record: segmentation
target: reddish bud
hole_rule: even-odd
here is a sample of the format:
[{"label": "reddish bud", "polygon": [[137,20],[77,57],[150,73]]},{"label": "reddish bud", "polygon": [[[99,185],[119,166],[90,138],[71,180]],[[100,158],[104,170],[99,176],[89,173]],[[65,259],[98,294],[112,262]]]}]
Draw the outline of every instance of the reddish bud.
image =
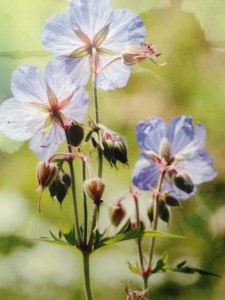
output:
[{"label": "reddish bud", "polygon": [[52,182],[58,173],[58,168],[55,164],[41,161],[37,165],[37,177],[39,185],[39,189],[41,192],[52,183]]},{"label": "reddish bud", "polygon": [[105,185],[101,178],[97,177],[94,177],[90,179],[84,181],[83,186],[85,191],[94,202],[97,205],[101,204],[102,200],[101,200],[103,192],[104,192],[105,186]]},{"label": "reddish bud", "polygon": [[126,210],[125,209],[120,202],[115,202],[117,203],[112,203],[109,208],[109,213],[110,219],[113,225],[115,226],[119,226],[121,222],[124,218],[126,214]]}]

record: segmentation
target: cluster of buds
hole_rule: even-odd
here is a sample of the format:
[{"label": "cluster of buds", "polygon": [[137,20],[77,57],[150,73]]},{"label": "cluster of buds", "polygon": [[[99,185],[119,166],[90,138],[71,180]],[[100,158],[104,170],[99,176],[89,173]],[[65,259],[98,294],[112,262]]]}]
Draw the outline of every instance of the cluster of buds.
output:
[{"label": "cluster of buds", "polygon": [[128,147],[127,143],[123,137],[117,133],[109,129],[103,125],[102,124],[98,124],[96,128],[92,131],[91,137],[92,143],[94,147],[100,147],[102,150],[105,158],[110,164],[111,165],[116,167],[116,165],[117,161],[118,161],[124,164],[128,165],[128,156],[127,158],[128,151]]},{"label": "cluster of buds", "polygon": [[169,222],[170,215],[169,211],[169,207],[176,207],[180,205],[179,201],[175,198],[171,196],[166,192],[163,192],[159,194],[157,198],[157,202],[151,202],[149,206],[148,205],[147,214],[149,219],[151,223],[154,221],[156,212],[155,211],[156,208],[154,204],[158,205],[158,215],[160,218],[162,220],[167,223]]}]

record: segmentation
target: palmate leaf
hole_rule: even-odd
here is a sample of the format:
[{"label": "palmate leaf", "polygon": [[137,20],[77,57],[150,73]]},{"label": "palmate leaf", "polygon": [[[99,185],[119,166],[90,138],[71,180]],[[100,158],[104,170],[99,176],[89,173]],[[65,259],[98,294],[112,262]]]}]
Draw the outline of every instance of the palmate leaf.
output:
[{"label": "palmate leaf", "polygon": [[184,237],[167,233],[151,230],[140,230],[138,227],[137,229],[129,231],[130,232],[119,233],[115,235],[110,237],[104,238],[96,243],[94,248],[97,249],[104,246],[117,243],[123,241],[135,239],[145,238],[156,237],[176,238],[184,238]]}]

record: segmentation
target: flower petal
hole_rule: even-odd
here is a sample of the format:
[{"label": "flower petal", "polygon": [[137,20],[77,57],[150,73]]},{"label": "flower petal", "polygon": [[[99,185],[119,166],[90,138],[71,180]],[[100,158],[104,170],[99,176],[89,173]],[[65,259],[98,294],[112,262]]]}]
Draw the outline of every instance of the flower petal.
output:
[{"label": "flower petal", "polygon": [[42,42],[45,49],[55,56],[67,55],[68,56],[77,48],[83,46],[83,42],[80,39],[76,34],[74,30],[74,27],[70,19],[70,15],[63,13],[65,14],[58,14],[49,18],[48,19],[43,29],[42,34]]},{"label": "flower petal", "polygon": [[15,98],[20,101],[25,102],[30,102],[28,103],[34,102],[39,103],[48,104],[47,92],[47,88],[42,71],[37,67],[32,65],[22,65],[13,73],[12,77],[11,88]]},{"label": "flower petal", "polygon": [[178,200],[186,200],[190,198],[197,192],[197,188],[195,186],[194,189],[192,192],[193,193],[187,193],[179,189],[175,186],[166,181],[164,181],[162,186],[162,190],[168,192],[168,194]]},{"label": "flower petal", "polygon": [[113,19],[111,23],[109,28],[109,32],[106,40],[103,44],[103,47],[111,50],[119,54],[124,50],[124,47],[129,45],[136,46],[141,46],[144,41],[145,37],[145,27],[143,22],[140,17],[136,14],[129,10],[122,9],[118,9],[113,12]]},{"label": "flower petal", "polygon": [[12,98],[7,100],[0,106],[0,130],[3,134],[12,139],[18,141],[22,141],[27,140],[33,136],[33,134],[29,129],[27,125],[33,114],[34,110],[31,106],[23,102],[18,102],[16,98]]},{"label": "flower petal", "polygon": [[63,113],[68,120],[73,119],[78,122],[81,123],[83,122],[85,117],[88,110],[89,100],[89,96],[87,92],[85,91],[83,87],[79,87],[73,94],[68,105],[64,108]]},{"label": "flower petal", "polygon": [[159,169],[155,163],[148,159],[147,158],[144,154],[141,154],[138,159],[138,160],[135,165],[132,176],[132,180],[135,186],[142,190],[149,190],[150,188],[155,186],[159,178],[160,173]]},{"label": "flower petal", "polygon": [[71,20],[73,27],[81,29],[90,39],[106,25],[110,23],[112,10],[110,3],[110,0],[72,0],[70,3],[70,7],[69,12]]},{"label": "flower petal", "polygon": [[210,181],[216,177],[217,173],[212,167],[212,159],[208,153],[202,150],[199,150],[191,156],[186,160],[180,163],[176,168],[176,170],[179,170],[187,172],[187,173],[190,177],[195,185],[201,184],[201,183]]},{"label": "flower petal", "polygon": [[46,160],[57,150],[59,146],[65,138],[65,134],[63,129],[59,126],[56,123],[49,131],[45,132],[41,130],[39,130],[31,139],[29,145],[30,149],[34,151],[41,160]]},{"label": "flower petal", "polygon": [[199,122],[197,126],[193,126],[192,122],[192,118],[188,116],[178,116],[172,120],[168,126],[168,138],[170,142],[171,146],[172,153],[175,154],[190,154],[204,147],[206,139],[206,131],[203,125]]},{"label": "flower petal", "polygon": [[[113,90],[117,88],[121,88],[125,86],[126,85],[130,75],[130,67],[125,66],[122,61],[123,60],[118,60],[109,65],[102,71],[97,75],[97,86],[102,89],[105,90]],[[111,60],[112,60],[112,57],[106,56],[100,58],[100,65],[103,66]]]},{"label": "flower petal", "polygon": [[155,152],[157,154],[159,153],[160,145],[161,142],[164,137],[166,137],[167,129],[167,125],[165,121],[162,118],[158,117],[152,117],[143,121],[142,121],[137,125],[136,130],[137,141],[141,149]]},{"label": "flower petal", "polygon": [[[73,84],[75,90],[77,85],[83,86],[88,82],[90,75],[90,71],[88,58],[77,59],[61,56],[56,59],[48,64],[46,71],[49,75],[48,82],[50,86],[54,86],[54,90],[59,98],[64,97],[61,95],[66,95],[70,90]],[[64,87],[65,91],[63,92]],[[67,87],[64,86],[67,85]]]}]

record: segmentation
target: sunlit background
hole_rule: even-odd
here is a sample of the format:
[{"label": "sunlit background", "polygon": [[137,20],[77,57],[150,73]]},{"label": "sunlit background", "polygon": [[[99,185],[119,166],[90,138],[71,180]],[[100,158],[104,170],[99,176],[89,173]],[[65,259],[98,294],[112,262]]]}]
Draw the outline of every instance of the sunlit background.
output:
[{"label": "sunlit background", "polygon": [[[102,210],[101,227],[109,227],[108,214],[108,205],[129,190],[131,173],[139,151],[135,139],[135,126],[137,122],[151,116],[161,116],[167,121],[180,114],[192,115],[195,125],[200,120],[205,126],[208,134],[206,149],[212,156],[219,175],[212,183],[202,185],[192,199],[182,202],[181,208],[173,209],[169,227],[164,223],[160,223],[160,230],[187,236],[185,240],[176,240],[162,239],[157,241],[157,255],[161,255],[168,248],[170,265],[175,264],[185,259],[189,265],[220,274],[222,278],[178,274],[154,275],[150,282],[152,300],[182,300],[198,298],[198,300],[223,300],[225,291],[225,181],[225,18],[225,0],[112,0],[113,8],[126,8],[140,14],[146,24],[147,32],[147,41],[154,43],[162,54],[158,59],[159,63],[168,62],[164,68],[147,61],[133,67],[132,75],[126,88],[110,92],[99,91],[100,110],[102,123],[125,136],[129,145],[129,168],[119,165],[117,171],[106,164],[104,169],[106,186]],[[38,197],[35,170],[38,159],[28,148],[28,144],[15,143],[0,135],[0,230],[0,299],[14,300],[56,300],[84,300],[81,256],[75,249],[38,242],[33,243],[30,239],[23,239],[19,237],[30,237],[49,236],[49,230],[57,233],[63,224],[71,226],[73,220],[70,195],[65,201],[62,208],[45,193],[42,203],[42,213],[38,213],[37,206]],[[48,61],[54,59],[43,49],[40,37],[42,29],[48,17],[54,14],[67,11],[68,0],[0,0],[0,103],[12,96],[10,87],[11,75],[20,64],[34,64],[43,69]],[[91,277],[95,299],[117,300],[126,298],[125,287],[129,281],[135,289],[140,288],[140,279],[128,271],[127,261],[134,263],[137,260],[135,242],[130,241],[111,247],[106,247],[94,253],[91,262]],[[93,115],[93,102],[91,101],[89,115]],[[146,195],[143,195],[143,207],[145,207]],[[87,88],[91,94],[91,84]],[[81,171],[78,167],[77,174]]]}]

